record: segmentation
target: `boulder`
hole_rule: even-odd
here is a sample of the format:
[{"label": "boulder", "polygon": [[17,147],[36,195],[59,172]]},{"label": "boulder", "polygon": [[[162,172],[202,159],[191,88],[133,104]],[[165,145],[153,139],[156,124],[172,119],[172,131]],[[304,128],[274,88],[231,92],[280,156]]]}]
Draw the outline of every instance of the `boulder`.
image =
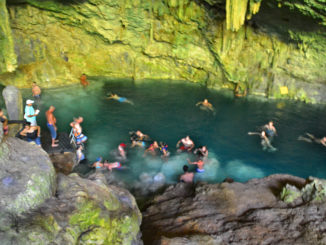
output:
[{"label": "boulder", "polygon": [[[294,176],[277,174],[260,179],[254,179],[244,183],[235,182],[231,183],[210,184],[200,183],[195,186],[182,183],[170,187],[161,195],[157,196],[149,203],[143,213],[143,223],[142,227],[144,242],[150,244],[150,241],[156,241],[156,244],[291,244],[326,244],[326,206],[321,198],[323,195],[310,190],[317,189],[324,193],[323,182],[315,180],[311,182]],[[290,203],[284,202],[281,198],[283,187],[294,186],[303,193],[313,193],[313,201],[306,201],[302,198]],[[312,183],[318,188],[311,188]]]},{"label": "boulder", "polygon": [[20,225],[19,229],[19,233],[11,231],[5,233],[0,231],[0,238],[3,244],[7,244],[4,242],[14,241],[18,244],[108,244],[141,245],[140,232],[141,215],[134,198],[128,191],[117,187],[107,185],[105,178],[102,173],[96,173],[92,180],[80,178],[77,174],[72,174],[68,176],[61,174],[58,175],[58,187],[56,196],[50,199],[46,202],[32,214],[26,215],[23,219],[19,220]]},{"label": "boulder", "polygon": [[[51,197],[54,193],[56,185],[56,178],[53,166],[47,154],[39,147],[9,136],[0,143],[0,216],[7,215],[17,217],[38,207],[47,199]],[[7,222],[0,222],[0,227],[6,226]]]},{"label": "boulder", "polygon": [[21,92],[14,86],[10,85],[8,86],[6,86],[2,93],[5,101],[6,106],[9,119],[10,120],[22,120],[23,118],[23,105]]}]

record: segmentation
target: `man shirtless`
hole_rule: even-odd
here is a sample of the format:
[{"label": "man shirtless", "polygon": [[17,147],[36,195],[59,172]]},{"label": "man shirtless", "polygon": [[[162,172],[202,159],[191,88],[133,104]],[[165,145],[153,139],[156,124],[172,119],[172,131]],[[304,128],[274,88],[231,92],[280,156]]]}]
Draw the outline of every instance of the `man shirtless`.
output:
[{"label": "man shirtless", "polygon": [[[181,139],[181,140],[178,141],[176,147],[179,149],[177,150],[179,153],[185,151],[191,152],[194,147],[195,146],[193,141],[191,140],[189,136],[185,136],[187,137]],[[180,144],[180,143],[182,143],[181,147]]]},{"label": "man shirtless", "polygon": [[188,172],[188,168],[190,168],[186,165],[184,165],[183,167],[184,175],[183,173],[180,177],[180,181],[183,182],[188,183],[192,183],[194,178],[194,173],[192,172]]},{"label": "man shirtless", "polygon": [[40,100],[41,91],[40,87],[35,83],[37,82],[33,82],[32,87],[32,93],[34,98],[38,100],[39,98]]},{"label": "man shirtless", "polygon": [[205,164],[203,160],[201,159],[197,160],[199,161],[192,162],[188,159],[187,159],[189,164],[193,164],[198,166],[197,167],[196,171],[199,173],[201,173],[205,171],[204,168],[204,164]]},{"label": "man shirtless", "polygon": [[53,147],[57,147],[59,145],[55,143],[59,141],[57,139],[56,141],[57,134],[56,119],[53,113],[55,109],[55,107],[51,105],[47,111],[46,112],[47,126],[51,134],[52,142],[51,146]]},{"label": "man shirtless", "polygon": [[209,100],[205,99],[204,100],[204,101],[197,102],[196,105],[196,106],[200,106],[200,109],[207,110],[207,109],[213,112],[215,112],[215,110],[212,104],[207,101]]}]

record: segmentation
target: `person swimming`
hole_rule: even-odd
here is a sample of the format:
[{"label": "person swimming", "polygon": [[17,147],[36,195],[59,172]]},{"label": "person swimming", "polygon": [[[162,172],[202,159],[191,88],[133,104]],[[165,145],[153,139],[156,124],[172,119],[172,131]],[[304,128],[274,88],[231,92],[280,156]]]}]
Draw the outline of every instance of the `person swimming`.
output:
[{"label": "person swimming", "polygon": [[105,99],[109,100],[112,99],[117,101],[121,103],[128,103],[132,105],[134,105],[134,103],[126,98],[125,97],[121,97],[116,94],[110,93],[109,93],[107,98]]},{"label": "person swimming", "polygon": [[211,103],[209,103],[207,99],[204,99],[204,101],[197,102],[196,105],[197,107],[198,105],[200,109],[207,111],[215,112],[215,109]]},{"label": "person swimming", "polygon": [[164,160],[166,161],[170,155],[170,152],[168,150],[168,145],[166,143],[162,142],[160,142],[159,147],[160,145],[159,149],[161,153],[161,157],[163,161]]},{"label": "person swimming", "polygon": [[102,161],[102,157],[98,157],[94,163],[92,164],[92,168],[93,167],[97,170],[101,170],[104,166],[104,164],[100,161]]},{"label": "person swimming", "polygon": [[[177,142],[176,147],[179,149],[177,150],[179,153],[182,152],[186,151],[191,152],[194,147],[195,146],[193,141],[191,140],[189,136],[185,136],[187,137],[183,138]],[[182,144],[181,146],[179,145]]]},{"label": "person swimming", "polygon": [[132,148],[136,146],[145,148],[147,140],[148,141],[150,141],[150,137],[148,135],[144,134],[139,130],[135,131],[137,132],[129,132],[130,136],[130,140],[132,144],[131,145]]},{"label": "person swimming", "polygon": [[111,173],[112,171],[112,169],[117,168],[117,169],[121,169],[122,167],[121,163],[117,161],[118,162],[115,162],[109,163],[108,160],[105,160],[103,164],[103,166],[107,168]]},{"label": "person swimming", "polygon": [[277,136],[277,132],[276,129],[273,124],[273,121],[269,121],[267,125],[266,123],[263,127],[263,129],[266,133],[267,137],[268,137],[270,142],[273,140],[274,136]]},{"label": "person swimming", "polygon": [[263,148],[264,152],[266,150],[270,152],[273,152],[277,150],[276,148],[272,146],[269,139],[266,135],[266,132],[264,131],[260,131],[262,132],[248,132],[248,135],[259,135],[261,139],[262,150]]},{"label": "person swimming", "polygon": [[314,143],[321,144],[326,147],[326,137],[320,138],[316,138],[313,134],[307,133],[304,134],[308,137],[300,136],[299,135],[298,140],[303,141],[310,143]]},{"label": "person swimming", "polygon": [[81,84],[84,88],[88,86],[89,84],[88,80],[87,82],[87,78],[86,74],[82,74],[80,78],[80,82]]},{"label": "person swimming", "polygon": [[197,160],[199,161],[191,162],[188,158],[187,160],[189,164],[192,164],[197,165],[197,167],[196,171],[199,173],[201,173],[205,171],[204,166],[205,163],[204,162],[202,159]]},{"label": "person swimming", "polygon": [[159,148],[159,146],[157,142],[158,141],[154,141],[144,152],[144,156],[146,156],[148,153],[152,155],[152,156],[156,156],[158,152]]},{"label": "person swimming", "polygon": [[194,152],[194,154],[198,156],[198,158],[203,159],[203,160],[207,158],[208,156],[208,151],[206,146],[200,146],[200,147],[195,149]]}]

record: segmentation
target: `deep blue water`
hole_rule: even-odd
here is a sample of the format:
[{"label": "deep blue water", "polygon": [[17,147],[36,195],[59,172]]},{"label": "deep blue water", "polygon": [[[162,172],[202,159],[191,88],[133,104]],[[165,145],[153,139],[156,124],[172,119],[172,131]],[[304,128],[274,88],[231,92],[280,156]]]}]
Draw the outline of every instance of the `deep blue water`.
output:
[{"label": "deep blue water", "polygon": [[[53,104],[57,108],[55,112],[58,122],[59,131],[70,131],[69,124],[74,116],[84,116],[83,130],[89,139],[86,146],[88,159],[92,161],[98,156],[102,156],[106,159],[113,160],[109,153],[121,142],[129,143],[129,131],[138,129],[151,136],[155,140],[167,142],[172,155],[169,161],[164,163],[158,158],[143,158],[141,151],[138,156],[134,156],[125,164],[130,169],[122,171],[117,170],[112,174],[132,185],[142,173],[155,173],[162,172],[167,178],[169,182],[176,182],[188,156],[175,154],[175,146],[177,141],[188,134],[194,141],[196,145],[207,145],[210,153],[209,157],[210,161],[205,165],[206,173],[197,175],[197,179],[201,179],[211,182],[218,182],[229,176],[238,181],[246,181],[251,178],[266,176],[275,173],[285,173],[303,177],[313,176],[326,178],[326,148],[317,144],[311,144],[297,140],[298,136],[308,132],[320,137],[326,134],[325,125],[326,106],[322,105],[308,105],[303,103],[284,100],[269,100],[250,98],[234,99],[231,93],[211,90],[192,83],[152,81],[136,83],[129,81],[102,81],[92,81],[91,86],[85,89],[78,85],[57,89],[50,89],[44,90],[40,107],[41,111],[38,121],[40,125],[45,126],[44,114],[49,105]],[[262,151],[259,136],[248,136],[247,131],[257,131],[258,127],[265,124],[272,119],[278,131],[278,136],[274,140],[273,144],[278,150],[273,153]],[[134,106],[127,104],[105,99],[106,94],[111,91],[134,101]],[[195,104],[205,98],[209,99],[216,109],[216,115],[199,109]]]}]

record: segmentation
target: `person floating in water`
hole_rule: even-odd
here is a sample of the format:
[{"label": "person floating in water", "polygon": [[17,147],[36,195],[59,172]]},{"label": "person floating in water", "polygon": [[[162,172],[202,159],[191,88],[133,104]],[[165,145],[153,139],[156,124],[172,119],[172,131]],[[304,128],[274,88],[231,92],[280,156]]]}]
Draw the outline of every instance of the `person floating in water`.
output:
[{"label": "person floating in water", "polygon": [[148,153],[152,155],[152,156],[156,156],[157,154],[158,149],[159,151],[159,146],[157,141],[154,141],[144,152],[144,156],[148,154]]},{"label": "person floating in water", "polygon": [[3,125],[2,124],[3,129],[3,133],[4,135],[8,135],[8,120],[6,116],[4,114],[2,109],[0,107],[0,120]]},{"label": "person floating in water", "polygon": [[298,140],[303,141],[310,143],[311,143],[315,142],[313,143],[321,144],[326,147],[326,137],[320,138],[316,138],[313,134],[307,133],[304,134],[308,137],[300,136],[299,135]]},{"label": "person floating in water", "polygon": [[201,107],[200,108],[200,109],[208,111],[215,112],[215,109],[211,103],[209,103],[207,99],[204,99],[204,101],[197,102],[196,105],[197,106]]},{"label": "person floating in water", "polygon": [[277,149],[271,145],[269,138],[267,137],[265,131],[260,131],[262,132],[248,132],[248,135],[259,135],[261,139],[261,142],[262,148],[265,152],[265,150],[272,152],[276,151]]},{"label": "person floating in water", "polygon": [[168,150],[168,145],[166,143],[162,142],[160,142],[159,147],[160,151],[162,155],[161,156],[162,159],[166,161],[168,158],[170,154],[170,152]]},{"label": "person floating in water", "polygon": [[194,151],[194,154],[198,156],[199,159],[205,160],[208,156],[208,151],[206,146],[202,146],[198,148],[197,147]]},{"label": "person floating in water", "polygon": [[[176,147],[179,149],[177,150],[179,153],[185,151],[191,152],[194,147],[195,146],[193,141],[191,140],[189,136],[185,136],[187,137],[181,139],[181,140],[178,141]],[[182,144],[181,146],[179,145]]]},{"label": "person floating in water", "polygon": [[81,84],[84,88],[88,86],[89,84],[89,82],[87,80],[87,76],[84,74],[82,74],[80,78],[80,82]]},{"label": "person floating in water", "polygon": [[199,161],[192,162],[188,159],[187,159],[189,164],[193,164],[198,166],[197,167],[196,171],[199,173],[201,173],[205,171],[204,168],[204,164],[205,164],[203,160],[201,159],[197,160]]},{"label": "person floating in water", "polygon": [[110,171],[112,172],[112,169],[117,168],[117,169],[121,169],[122,167],[121,163],[119,162],[115,162],[109,163],[108,160],[105,160],[103,164],[104,166],[105,167]]},{"label": "person floating in water", "polygon": [[137,132],[129,132],[130,136],[131,144],[132,142],[131,146],[132,148],[136,146],[143,147],[143,149],[146,145],[146,141],[150,141],[150,137],[149,136],[144,134],[139,130],[135,131]]},{"label": "person floating in water", "polygon": [[273,121],[269,121],[268,124],[264,125],[263,128],[263,129],[266,133],[267,137],[268,137],[270,142],[272,142],[272,141],[275,135],[276,136],[277,136],[277,132],[276,129],[273,124]]},{"label": "person floating in water", "polygon": [[56,119],[53,113],[55,109],[55,107],[51,105],[48,110],[49,111],[46,111],[47,126],[51,134],[52,142],[51,146],[53,147],[57,147],[59,145],[55,143],[59,142],[56,140],[57,134]]},{"label": "person floating in water", "polygon": [[76,144],[81,144],[87,141],[87,135],[86,137],[83,133],[82,135],[82,127],[80,125],[83,121],[83,117],[77,117],[79,118],[74,118],[74,121],[70,123],[71,128],[72,126],[73,134],[76,140]]},{"label": "person floating in water", "polygon": [[117,101],[121,103],[128,103],[132,105],[134,105],[134,103],[126,98],[125,97],[121,97],[116,94],[109,93],[107,99],[108,100],[112,99]]},{"label": "person floating in water", "polygon": [[191,183],[193,182],[194,177],[194,173],[192,172],[188,172],[189,167],[186,165],[184,165],[183,167],[184,175],[183,173],[180,177],[180,182]]}]

